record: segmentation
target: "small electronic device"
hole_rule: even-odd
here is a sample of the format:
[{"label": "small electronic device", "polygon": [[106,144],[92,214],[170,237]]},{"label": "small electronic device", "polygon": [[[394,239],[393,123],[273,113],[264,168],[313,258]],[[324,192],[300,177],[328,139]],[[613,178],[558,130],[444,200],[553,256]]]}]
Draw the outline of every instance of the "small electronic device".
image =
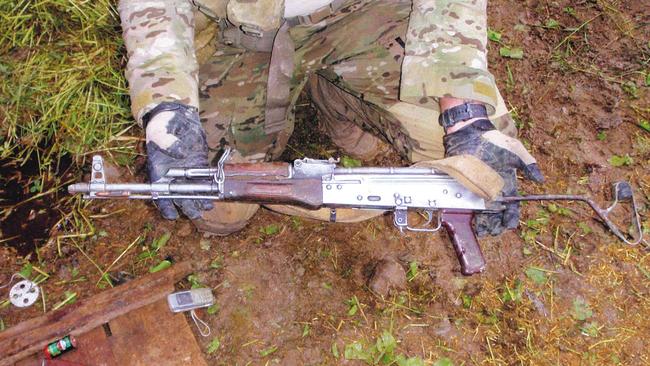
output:
[{"label": "small electronic device", "polygon": [[215,299],[210,288],[198,288],[169,294],[167,298],[169,306],[172,312],[181,312],[190,311],[199,308],[207,307],[213,305],[215,301]]}]

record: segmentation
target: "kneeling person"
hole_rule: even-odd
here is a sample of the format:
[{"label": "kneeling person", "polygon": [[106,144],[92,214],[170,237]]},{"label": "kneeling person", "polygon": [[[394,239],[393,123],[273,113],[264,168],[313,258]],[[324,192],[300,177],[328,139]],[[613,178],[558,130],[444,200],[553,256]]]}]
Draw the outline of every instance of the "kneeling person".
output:
[{"label": "kneeling person", "polygon": [[[413,163],[463,154],[475,155],[504,177],[506,195],[516,195],[516,170],[521,169],[527,178],[538,181],[543,179],[534,159],[514,137],[516,131],[491,74],[487,70],[486,1],[434,0],[393,1],[331,0],[260,0],[253,2],[234,0],[189,1],[183,0],[121,1],[119,8],[129,60],[126,71],[134,116],[146,129],[149,178],[155,182],[169,167],[198,167],[212,164],[226,145],[237,150],[236,161],[271,161],[281,154],[294,128],[294,107],[300,92],[306,89],[318,113],[319,121],[335,143],[355,157],[369,160],[389,145]],[[223,235],[242,229],[260,206],[252,204],[190,200],[164,201],[157,203],[163,217],[170,219],[178,218],[178,208],[202,230]],[[476,221],[478,235],[495,234],[518,225],[519,207],[514,203],[501,214],[480,215]],[[271,207],[279,211],[329,220],[329,211],[309,211],[284,207]],[[337,217],[342,221],[356,221],[372,217],[373,213],[343,210]]]}]

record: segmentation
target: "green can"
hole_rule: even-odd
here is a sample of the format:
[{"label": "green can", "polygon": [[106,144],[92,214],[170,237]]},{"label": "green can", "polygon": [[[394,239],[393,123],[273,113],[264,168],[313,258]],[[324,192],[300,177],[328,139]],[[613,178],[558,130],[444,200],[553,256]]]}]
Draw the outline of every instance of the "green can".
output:
[{"label": "green can", "polygon": [[75,348],[77,344],[75,338],[69,335],[47,345],[44,350],[45,355],[47,359],[51,359],[60,355],[65,352],[69,351],[71,349]]}]

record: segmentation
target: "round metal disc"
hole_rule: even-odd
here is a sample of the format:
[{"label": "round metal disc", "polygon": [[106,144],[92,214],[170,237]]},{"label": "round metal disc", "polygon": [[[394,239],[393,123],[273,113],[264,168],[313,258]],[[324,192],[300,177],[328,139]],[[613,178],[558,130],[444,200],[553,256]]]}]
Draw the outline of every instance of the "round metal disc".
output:
[{"label": "round metal disc", "polygon": [[38,298],[39,294],[39,287],[33,282],[28,280],[24,280],[15,284],[11,289],[9,293],[9,297],[10,301],[14,306],[19,307],[26,307],[30,306],[35,303]]}]

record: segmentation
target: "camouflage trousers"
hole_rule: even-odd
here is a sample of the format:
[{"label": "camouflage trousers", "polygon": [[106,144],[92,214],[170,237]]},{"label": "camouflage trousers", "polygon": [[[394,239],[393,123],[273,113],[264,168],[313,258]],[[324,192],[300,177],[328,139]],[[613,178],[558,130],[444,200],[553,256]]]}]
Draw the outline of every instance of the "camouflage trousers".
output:
[{"label": "camouflage trousers", "polygon": [[[268,78],[271,54],[267,52],[256,52],[220,44],[216,53],[200,65],[199,78],[200,115],[206,131],[212,160],[226,144],[236,149],[246,161],[272,160],[281,154],[294,128],[294,105],[300,93],[306,87],[323,123],[330,124],[329,130],[338,130],[333,125],[339,124],[342,132],[352,125],[371,133],[390,144],[404,157],[413,162],[442,158],[444,153],[442,143],[444,132],[437,122],[438,114],[436,110],[401,102],[398,96],[405,38],[412,1],[373,1],[357,3],[356,8],[337,12],[315,24],[296,25],[288,30],[295,47],[293,62],[295,66],[291,80],[284,130],[268,134],[264,128]],[[503,131],[510,134],[517,133],[500,94],[493,122]]]}]

